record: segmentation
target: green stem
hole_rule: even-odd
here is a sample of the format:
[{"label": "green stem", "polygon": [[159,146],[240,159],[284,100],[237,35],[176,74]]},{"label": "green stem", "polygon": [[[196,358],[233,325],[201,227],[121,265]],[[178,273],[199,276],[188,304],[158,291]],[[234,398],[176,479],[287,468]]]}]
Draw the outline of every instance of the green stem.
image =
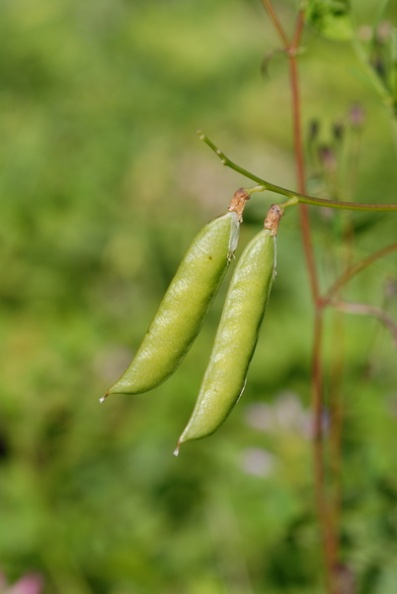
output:
[{"label": "green stem", "polygon": [[[232,161],[202,132],[198,131],[199,136],[215,153],[220,159],[223,165],[228,167],[261,185],[255,187],[255,192],[264,191],[271,191],[278,194],[286,196],[287,198],[296,200],[295,204],[301,204],[338,209],[362,211],[371,211],[378,212],[397,211],[397,204],[371,204],[341,201],[334,201],[327,199],[320,198],[292,191],[267,181],[259,177],[238,165]],[[251,188],[248,192],[253,191]]]},{"label": "green stem", "polygon": [[231,161],[202,131],[198,130],[197,133],[202,141],[203,140],[220,159],[223,165],[228,167],[232,169],[250,179],[260,184],[266,183],[263,179],[255,175]]}]

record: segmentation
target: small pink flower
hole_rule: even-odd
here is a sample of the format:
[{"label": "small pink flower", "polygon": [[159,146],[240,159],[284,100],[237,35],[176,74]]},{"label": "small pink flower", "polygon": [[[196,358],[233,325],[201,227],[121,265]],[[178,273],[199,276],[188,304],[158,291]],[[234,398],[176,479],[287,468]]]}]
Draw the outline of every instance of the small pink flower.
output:
[{"label": "small pink flower", "polygon": [[40,594],[42,590],[43,582],[41,576],[33,573],[24,575],[16,582],[12,585],[8,585],[5,578],[4,574],[0,571],[0,590],[2,594]]}]

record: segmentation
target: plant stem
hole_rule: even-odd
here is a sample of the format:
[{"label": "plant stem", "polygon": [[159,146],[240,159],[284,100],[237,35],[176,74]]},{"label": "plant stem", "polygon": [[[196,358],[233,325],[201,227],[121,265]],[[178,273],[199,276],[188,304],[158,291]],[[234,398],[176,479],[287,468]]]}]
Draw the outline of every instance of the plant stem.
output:
[{"label": "plant stem", "polygon": [[326,305],[338,292],[349,281],[360,272],[384,256],[397,250],[397,241],[381,249],[358,262],[347,269],[334,283],[328,290],[323,299],[323,305]]},{"label": "plant stem", "polygon": [[[296,173],[298,190],[301,194],[305,194],[305,171],[301,123],[301,105],[299,89],[299,77],[297,63],[297,51],[299,47],[300,37],[303,29],[303,13],[301,10],[298,14],[293,41],[288,51],[290,76],[291,98],[293,125],[294,148],[296,167]],[[308,271],[313,302],[318,303],[319,293],[318,282],[311,236],[310,222],[308,210],[306,205],[300,202],[299,215],[300,213],[301,232],[303,245]]]},{"label": "plant stem", "polygon": [[344,317],[339,311],[335,311],[333,316],[332,325],[332,345],[338,345],[338,348],[333,348],[331,357],[330,372],[331,381],[329,387],[329,456],[331,497],[330,504],[331,522],[335,529],[334,547],[332,553],[332,562],[336,565],[338,557],[338,541],[336,537],[336,532],[340,525],[342,501],[342,483],[341,478],[342,456],[343,404],[342,386],[344,367],[345,325]]},{"label": "plant stem", "polygon": [[[329,512],[329,504],[326,489],[323,424],[323,370],[322,355],[323,333],[323,311],[321,307],[317,273],[316,269],[308,209],[305,202],[301,201],[299,206],[302,240],[310,282],[312,299],[314,306],[314,333],[312,349],[312,377],[311,381],[312,393],[313,421],[313,447],[316,507],[322,536],[322,545],[325,568],[325,581],[326,589],[329,594],[336,594],[334,584],[334,569],[336,565],[337,547],[336,527]],[[299,89],[299,77],[297,61],[297,53],[303,28],[304,15],[301,9],[298,14],[293,41],[288,53],[289,59],[290,78],[296,171],[298,190],[303,196],[306,192],[305,173],[301,120],[301,105]]]},{"label": "plant stem", "polygon": [[202,132],[198,130],[199,138],[202,140],[211,148],[220,159],[223,165],[228,167],[237,172],[254,181],[259,185],[255,191],[271,191],[291,199],[296,199],[297,204],[331,208],[336,209],[378,212],[397,211],[397,204],[372,204],[342,201],[333,201],[328,199],[320,198],[308,195],[302,192],[296,192],[277,185],[267,181],[254,174],[233,162]]},{"label": "plant stem", "polygon": [[288,38],[280,21],[279,20],[270,0],[262,0],[264,6],[276,30],[279,35],[284,46],[287,47],[289,46],[289,42]]},{"label": "plant stem", "polygon": [[293,37],[290,43],[273,9],[271,0],[263,0],[264,4],[273,23],[278,31],[285,49],[288,55],[293,125],[294,148],[298,189],[299,193],[293,193],[265,183],[265,188],[285,195],[291,200],[295,199],[300,205],[300,211],[301,232],[304,251],[310,282],[312,298],[315,310],[313,347],[312,354],[312,375],[313,439],[315,498],[322,539],[322,546],[325,569],[325,581],[328,594],[336,594],[334,583],[334,570],[336,557],[337,539],[335,533],[335,527],[329,515],[325,481],[323,433],[323,372],[321,350],[323,339],[323,312],[319,292],[318,281],[311,236],[310,222],[305,193],[305,170],[301,123],[301,105],[299,89],[299,76],[297,64],[297,55],[304,24],[304,14],[302,8],[298,13]]},{"label": "plant stem", "polygon": [[335,563],[336,548],[335,545],[336,539],[334,535],[334,526],[330,522],[328,505],[325,482],[324,447],[323,422],[323,404],[322,393],[323,381],[322,358],[323,326],[323,313],[321,308],[316,308],[314,322],[314,331],[312,355],[312,400],[313,422],[313,445],[314,467],[315,495],[317,512],[320,524],[322,547],[325,566],[325,571],[326,589],[329,594],[336,594],[333,584],[333,578]]},{"label": "plant stem", "polygon": [[397,347],[397,325],[391,317],[382,309],[378,307],[360,303],[354,303],[337,300],[333,300],[329,302],[333,307],[340,311],[347,313],[374,317],[380,321],[390,333],[395,344]]}]

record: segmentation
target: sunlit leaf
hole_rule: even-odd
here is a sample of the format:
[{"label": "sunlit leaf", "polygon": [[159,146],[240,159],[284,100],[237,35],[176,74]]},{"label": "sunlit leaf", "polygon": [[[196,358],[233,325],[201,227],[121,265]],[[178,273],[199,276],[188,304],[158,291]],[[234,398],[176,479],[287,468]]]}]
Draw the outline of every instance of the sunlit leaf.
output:
[{"label": "sunlit leaf", "polygon": [[347,41],[351,39],[353,35],[353,30],[350,13],[350,5],[349,0],[312,0],[308,2],[306,10],[306,22],[311,26],[322,36],[331,40],[340,41]]}]

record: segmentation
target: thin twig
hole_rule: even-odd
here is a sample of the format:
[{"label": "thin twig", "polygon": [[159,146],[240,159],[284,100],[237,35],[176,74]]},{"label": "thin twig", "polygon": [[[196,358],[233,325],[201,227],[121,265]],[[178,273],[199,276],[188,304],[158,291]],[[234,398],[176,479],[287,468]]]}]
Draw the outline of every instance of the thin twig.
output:
[{"label": "thin twig", "polygon": [[283,44],[286,49],[289,45],[289,40],[280,21],[279,20],[277,15],[273,8],[272,4],[270,0],[262,0],[264,6],[274,26],[278,33]]},{"label": "thin twig", "polygon": [[381,204],[377,203],[371,204],[342,201],[334,201],[327,199],[320,198],[287,189],[272,183],[254,174],[248,170],[238,165],[226,156],[202,131],[198,131],[199,138],[205,142],[214,152],[220,159],[223,165],[228,167],[237,172],[254,181],[262,186],[262,191],[270,191],[297,200],[297,203],[330,208],[349,210],[378,212],[397,211],[397,204]]},{"label": "thin twig", "polygon": [[394,343],[397,349],[397,323],[381,308],[375,306],[359,303],[347,302],[340,300],[331,300],[329,303],[332,307],[340,311],[351,314],[369,316],[379,320],[391,334]]},{"label": "thin twig", "polygon": [[347,284],[350,280],[363,270],[384,256],[397,250],[397,241],[381,249],[349,267],[333,284],[328,290],[322,302],[325,304],[335,296],[341,288]]},{"label": "thin twig", "polygon": [[291,47],[294,48],[298,49],[299,47],[304,28],[305,21],[304,18],[304,12],[300,9],[297,16],[294,34],[292,42]]}]

